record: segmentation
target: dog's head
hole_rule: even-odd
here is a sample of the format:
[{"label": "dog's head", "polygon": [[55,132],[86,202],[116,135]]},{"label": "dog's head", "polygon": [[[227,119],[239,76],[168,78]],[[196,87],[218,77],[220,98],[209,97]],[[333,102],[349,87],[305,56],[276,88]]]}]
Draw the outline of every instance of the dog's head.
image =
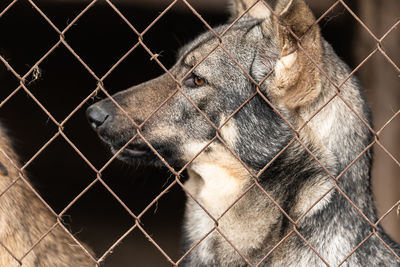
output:
[{"label": "dog's head", "polygon": [[[270,101],[282,114],[294,114],[314,101],[320,93],[319,74],[311,61],[320,62],[321,44],[319,29],[311,12],[303,0],[266,1],[270,6],[268,7],[261,1],[254,5],[255,0],[238,0],[232,4],[232,18],[242,17],[231,27],[231,22],[215,29],[219,37],[210,32],[202,34],[195,40],[181,49],[176,63],[165,75],[115,94],[112,99],[105,99],[92,105],[87,111],[87,116],[92,127],[103,141],[108,144],[114,153],[131,141],[119,155],[119,158],[130,163],[141,161],[148,164],[162,163],[149,148],[149,143],[169,164],[183,166],[209,144],[203,152],[219,151],[222,158],[225,153],[235,152],[244,162],[255,168],[261,167],[280,150],[293,134],[288,125],[266,101]],[[297,48],[300,42],[302,49]]]}]

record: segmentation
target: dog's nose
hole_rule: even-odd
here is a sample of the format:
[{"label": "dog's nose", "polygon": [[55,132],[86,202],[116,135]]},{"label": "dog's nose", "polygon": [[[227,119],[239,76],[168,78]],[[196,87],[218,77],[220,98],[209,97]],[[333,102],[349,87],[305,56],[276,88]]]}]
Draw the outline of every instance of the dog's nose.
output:
[{"label": "dog's nose", "polygon": [[87,118],[91,126],[94,130],[96,130],[100,127],[105,124],[107,120],[110,120],[111,116],[109,112],[105,109],[100,106],[95,104],[95,105],[90,106],[87,110],[86,113]]}]

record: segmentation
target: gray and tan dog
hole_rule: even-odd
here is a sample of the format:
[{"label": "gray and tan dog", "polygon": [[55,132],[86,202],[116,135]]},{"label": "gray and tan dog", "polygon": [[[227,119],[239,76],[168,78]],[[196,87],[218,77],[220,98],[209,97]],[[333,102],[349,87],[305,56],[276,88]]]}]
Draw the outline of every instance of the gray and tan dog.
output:
[{"label": "gray and tan dog", "polygon": [[[279,19],[260,1],[220,38],[223,46],[257,82],[263,81],[259,88],[262,95],[256,95],[228,120],[229,116],[258,89],[221,47],[217,48],[189,74],[184,76],[220,42],[212,33],[205,33],[181,49],[177,62],[170,70],[171,75],[182,80],[182,90],[219,129],[218,137],[187,167],[189,178],[184,185],[190,193],[214,218],[218,218],[218,229],[251,264],[265,266],[314,266],[337,265],[344,261],[342,266],[400,266],[398,259],[385,244],[400,256],[400,248],[377,226],[375,230],[346,199],[345,194],[373,224],[377,221],[371,189],[370,176],[372,153],[368,150],[344,172],[346,168],[372,141],[372,135],[368,128],[344,102],[349,103],[362,119],[371,124],[370,112],[357,80],[353,76],[341,88],[341,97],[336,97],[313,117],[316,112],[336,94],[336,89],[329,80],[339,85],[348,77],[350,70],[337,56],[329,44],[322,38],[314,17],[304,0],[268,1]],[[170,165],[179,168],[186,164],[217,135],[216,130],[181,93],[175,93],[176,83],[168,73],[155,79],[116,94],[112,97],[126,112],[122,111],[108,98],[91,106],[87,112],[89,121],[102,140],[109,145],[114,153],[127,143],[137,131],[126,114],[140,125],[169,95],[174,94],[140,129],[142,134]],[[213,231],[188,254],[184,261],[187,266],[245,266],[246,262],[218,231]],[[215,223],[192,198],[188,197],[185,215],[183,244],[185,252],[214,228]],[[163,165],[140,138],[136,138],[117,156],[122,160],[134,164],[141,163],[158,166]],[[232,6],[232,17],[236,18],[253,4],[256,0],[236,0]],[[233,155],[232,151],[255,173],[274,160],[258,179],[259,186],[253,186],[254,178]],[[296,135],[279,113],[297,129],[312,118],[298,133],[298,139],[289,145],[277,158],[273,159]],[[292,231],[295,226],[263,192],[267,192],[297,224],[295,229],[309,244]],[[301,49],[286,25],[301,39]],[[327,174],[326,169],[335,177],[341,175],[336,187],[336,182]],[[221,33],[227,28],[229,24],[215,28],[216,32]],[[250,187],[249,191],[225,213],[225,211]],[[373,231],[377,232],[351,254]],[[287,235],[286,239],[268,255],[271,250]],[[276,109],[267,104],[264,97],[270,101]],[[321,258],[311,249],[310,245],[319,253]]]},{"label": "gray and tan dog", "polygon": [[[52,227],[56,223],[56,219],[38,198],[19,177],[19,171],[15,166],[19,161],[11,146],[8,138],[0,127],[0,149],[5,153],[0,153],[0,267],[15,267],[19,266],[30,267],[84,267],[95,266],[95,262],[87,255],[83,251],[76,243],[60,226],[56,226],[51,232],[41,239]],[[20,264],[14,257],[19,260],[23,258]]]}]

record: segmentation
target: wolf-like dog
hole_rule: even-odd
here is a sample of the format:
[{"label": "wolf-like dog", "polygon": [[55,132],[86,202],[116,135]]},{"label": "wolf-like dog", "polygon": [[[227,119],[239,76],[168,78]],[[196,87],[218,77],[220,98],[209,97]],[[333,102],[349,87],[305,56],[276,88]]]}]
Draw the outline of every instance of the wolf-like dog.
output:
[{"label": "wolf-like dog", "polygon": [[[95,266],[95,262],[87,255],[65,231],[58,226],[52,229],[52,226],[56,223],[56,219],[21,178],[19,170],[17,168],[19,161],[10,143],[8,136],[4,133],[4,129],[0,126],[0,240],[0,267],[15,267],[19,266],[30,267],[76,267],[80,266],[84,267]],[[23,177],[27,177],[24,172]]]},{"label": "wolf-like dog", "polygon": [[[184,219],[183,253],[195,246],[184,258],[184,266],[244,266],[249,264],[263,266],[400,266],[400,249],[383,231],[379,225],[373,226],[377,221],[370,180],[372,153],[368,146],[373,142],[373,136],[367,125],[371,125],[371,114],[357,79],[349,76],[350,70],[338,57],[321,35],[314,16],[304,0],[285,0],[258,2],[254,0],[237,0],[232,3],[232,19],[226,24],[214,29],[218,36],[211,32],[204,33],[180,50],[177,62],[167,73],[155,79],[120,92],[89,107],[87,113],[90,124],[114,154],[120,150],[118,158],[129,163],[162,166],[162,162],[142,139],[141,134],[171,167],[178,169],[186,165],[189,177],[184,185],[188,196]],[[239,18],[233,26],[227,29],[235,18]],[[137,137],[126,145],[138,133]]]}]

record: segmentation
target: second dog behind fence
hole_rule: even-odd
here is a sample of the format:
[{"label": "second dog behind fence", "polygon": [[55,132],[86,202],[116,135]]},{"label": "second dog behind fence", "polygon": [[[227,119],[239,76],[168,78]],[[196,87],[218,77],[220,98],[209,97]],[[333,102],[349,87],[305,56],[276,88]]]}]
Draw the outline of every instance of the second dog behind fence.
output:
[{"label": "second dog behind fence", "polygon": [[20,170],[19,161],[12,148],[9,139],[5,134],[5,130],[1,126],[0,131],[0,190],[1,194],[0,203],[0,267],[15,267],[19,266],[30,267],[73,267],[78,266],[87,267],[95,265],[92,252],[86,246],[80,247],[76,242],[73,236],[62,224],[58,222],[56,217],[33,192],[29,185],[30,182],[25,173]]},{"label": "second dog behind fence", "polygon": [[363,266],[400,266],[400,248],[387,236],[379,225],[373,225],[377,219],[371,188],[370,175],[372,156],[369,146],[373,137],[370,131],[371,115],[363,93],[356,78],[350,77],[338,91],[334,84],[340,84],[348,78],[350,71],[320,34],[320,30],[312,13],[303,0],[266,1],[271,8],[251,0],[232,1],[232,21],[202,35],[181,49],[177,63],[164,75],[116,94],[91,106],[87,111],[89,122],[100,137],[120,159],[131,164],[166,166],[178,177],[180,168],[187,170],[189,177],[183,186],[188,198],[185,212],[183,246],[184,262],[186,266],[242,266],[248,264],[266,266],[322,266],[326,265]]}]

